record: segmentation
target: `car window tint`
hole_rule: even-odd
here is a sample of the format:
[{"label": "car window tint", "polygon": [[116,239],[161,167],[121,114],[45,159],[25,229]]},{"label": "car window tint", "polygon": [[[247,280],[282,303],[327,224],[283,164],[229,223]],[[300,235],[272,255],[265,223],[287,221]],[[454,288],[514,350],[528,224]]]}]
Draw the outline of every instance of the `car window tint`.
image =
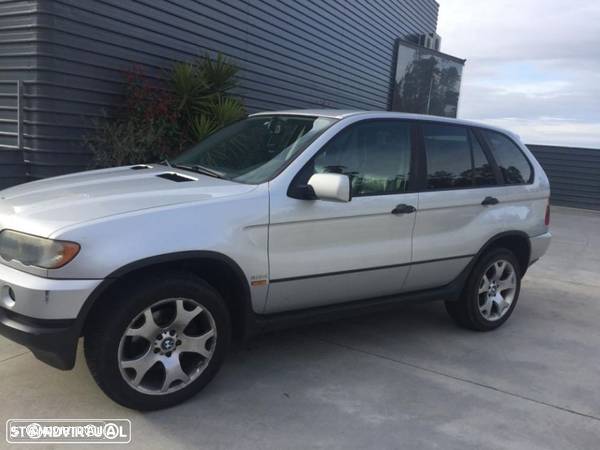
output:
[{"label": "car window tint", "polygon": [[492,168],[482,147],[474,134],[470,133],[473,156],[473,183],[477,186],[485,186],[498,184]]},{"label": "car window tint", "polygon": [[504,179],[507,184],[524,184],[530,181],[532,174],[532,170],[530,165],[523,153],[512,140],[500,133],[488,130],[484,130],[485,133],[490,143],[492,154],[503,175]]},{"label": "car window tint", "polygon": [[426,159],[427,163],[427,189],[447,189],[473,186],[472,167],[470,143],[467,129],[459,126],[435,125],[427,124],[423,127],[424,132]]},{"label": "car window tint", "polygon": [[328,143],[315,158],[313,173],[339,173],[348,174],[351,178],[352,196],[382,195],[406,192],[409,175],[411,152],[410,125],[401,121],[383,120],[361,122],[344,129]]}]

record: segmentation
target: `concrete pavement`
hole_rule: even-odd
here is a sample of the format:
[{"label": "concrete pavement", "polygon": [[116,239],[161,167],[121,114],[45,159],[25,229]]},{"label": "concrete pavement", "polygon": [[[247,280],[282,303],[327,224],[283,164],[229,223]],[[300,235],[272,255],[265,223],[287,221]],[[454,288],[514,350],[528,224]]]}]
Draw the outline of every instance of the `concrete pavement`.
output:
[{"label": "concrete pavement", "polygon": [[531,268],[523,282],[521,298],[512,318],[498,331],[482,334],[459,329],[448,319],[442,303],[405,307],[398,311],[298,329],[265,336],[232,353],[220,374],[201,394],[185,404],[169,410],[143,414],[130,411],[112,403],[97,389],[81,357],[74,372],[61,372],[36,361],[27,350],[0,337],[0,419],[17,418],[131,418],[134,448],[285,449],[325,448],[524,449],[600,449],[600,213],[554,207],[552,217],[553,242],[548,255]]}]

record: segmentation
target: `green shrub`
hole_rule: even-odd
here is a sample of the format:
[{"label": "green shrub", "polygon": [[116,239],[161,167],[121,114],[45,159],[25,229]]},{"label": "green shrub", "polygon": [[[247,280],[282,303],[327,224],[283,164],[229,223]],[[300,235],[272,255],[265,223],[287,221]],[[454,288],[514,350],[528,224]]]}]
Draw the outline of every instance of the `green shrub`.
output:
[{"label": "green shrub", "polygon": [[164,83],[154,82],[137,67],[126,73],[126,88],[124,97],[114,116],[94,121],[94,131],[86,137],[86,142],[93,155],[93,167],[106,167],[156,161],[172,158],[218,129],[245,116],[245,110],[241,100],[232,96],[230,92],[236,85],[237,67],[220,54],[213,60],[206,56],[192,63],[178,63],[166,74]]}]

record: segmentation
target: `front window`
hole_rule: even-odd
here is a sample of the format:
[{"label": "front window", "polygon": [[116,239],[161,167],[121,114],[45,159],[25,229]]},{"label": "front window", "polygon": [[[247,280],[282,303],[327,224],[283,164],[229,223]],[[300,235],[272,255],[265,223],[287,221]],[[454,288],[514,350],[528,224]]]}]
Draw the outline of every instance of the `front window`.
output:
[{"label": "front window", "polygon": [[312,173],[340,173],[350,175],[352,196],[369,196],[405,193],[408,187],[411,152],[410,123],[397,120],[368,120],[349,126],[329,141],[314,159]]},{"label": "front window", "polygon": [[327,129],[338,120],[330,118],[286,115],[266,115],[247,118],[224,128],[211,135],[172,161],[174,166],[213,174],[229,180],[252,184],[258,184],[269,180],[279,173],[283,168]]}]

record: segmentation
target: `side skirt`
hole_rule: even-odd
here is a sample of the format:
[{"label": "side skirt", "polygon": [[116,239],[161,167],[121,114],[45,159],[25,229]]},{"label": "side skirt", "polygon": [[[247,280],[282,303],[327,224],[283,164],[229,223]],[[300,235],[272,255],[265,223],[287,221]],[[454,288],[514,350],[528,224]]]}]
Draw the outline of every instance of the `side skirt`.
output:
[{"label": "side skirt", "polygon": [[447,285],[437,288],[374,298],[286,312],[270,314],[261,314],[251,313],[247,323],[249,324],[247,338],[263,333],[313,323],[332,321],[351,317],[366,313],[372,313],[387,310],[406,303],[423,303],[433,301],[455,301],[459,299],[472,265],[472,260],[456,279]]}]

